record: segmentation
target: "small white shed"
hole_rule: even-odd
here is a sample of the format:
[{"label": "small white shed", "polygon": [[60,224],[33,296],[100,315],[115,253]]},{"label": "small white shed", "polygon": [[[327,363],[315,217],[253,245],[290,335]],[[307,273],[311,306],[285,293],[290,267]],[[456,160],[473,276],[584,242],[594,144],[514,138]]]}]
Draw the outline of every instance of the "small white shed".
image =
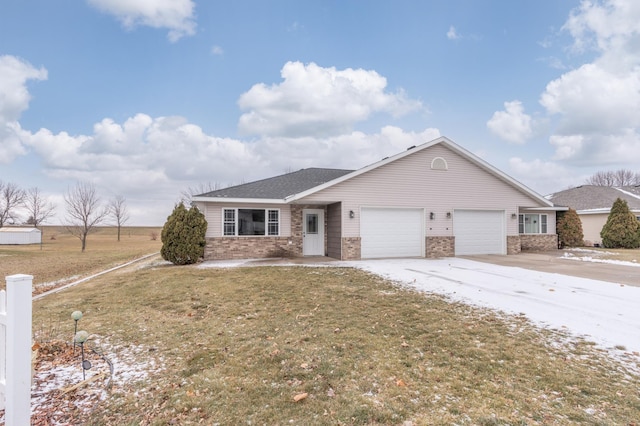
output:
[{"label": "small white shed", "polygon": [[32,227],[2,227],[0,230],[0,245],[37,244],[41,244],[42,234],[39,229]]}]

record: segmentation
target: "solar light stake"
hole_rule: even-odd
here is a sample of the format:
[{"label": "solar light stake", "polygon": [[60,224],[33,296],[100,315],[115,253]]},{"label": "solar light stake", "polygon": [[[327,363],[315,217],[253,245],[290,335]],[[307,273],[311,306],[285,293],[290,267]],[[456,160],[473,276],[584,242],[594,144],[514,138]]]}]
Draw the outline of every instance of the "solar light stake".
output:
[{"label": "solar light stake", "polygon": [[81,347],[81,356],[82,362],[83,380],[86,380],[86,375],[85,370],[91,369],[91,364],[89,360],[84,360],[84,344],[87,340],[89,336],[88,332],[84,330],[77,332],[74,338],[74,342],[79,344]]},{"label": "solar light stake", "polygon": [[77,326],[78,322],[82,317],[83,315],[81,311],[76,311],[72,312],[71,317],[75,322],[74,331],[74,339],[73,344],[74,342],[73,349],[73,355],[75,352],[75,344],[76,346],[75,338],[77,334]]}]

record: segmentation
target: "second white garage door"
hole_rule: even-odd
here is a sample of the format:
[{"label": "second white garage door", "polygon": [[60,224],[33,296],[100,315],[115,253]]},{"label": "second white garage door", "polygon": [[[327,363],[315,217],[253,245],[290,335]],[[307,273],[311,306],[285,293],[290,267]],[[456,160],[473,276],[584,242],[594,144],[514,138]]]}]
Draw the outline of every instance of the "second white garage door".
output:
[{"label": "second white garage door", "polygon": [[453,223],[455,240],[455,255],[490,254],[506,254],[505,245],[506,236],[505,238],[504,211],[464,210],[455,210]]},{"label": "second white garage door", "polygon": [[362,208],[360,224],[361,246],[361,258],[414,257],[424,256],[424,218],[423,209],[368,208]]}]

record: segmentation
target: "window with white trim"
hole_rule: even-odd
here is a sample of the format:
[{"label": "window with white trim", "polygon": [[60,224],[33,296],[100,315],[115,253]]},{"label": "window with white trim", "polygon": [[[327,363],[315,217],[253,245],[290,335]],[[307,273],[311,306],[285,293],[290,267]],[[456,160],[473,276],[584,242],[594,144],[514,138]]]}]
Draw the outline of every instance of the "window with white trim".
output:
[{"label": "window with white trim", "polygon": [[223,236],[278,236],[280,227],[279,222],[280,217],[278,209],[245,209],[240,208],[236,209],[223,209]]},{"label": "window with white trim", "polygon": [[548,214],[519,214],[519,234],[547,234],[548,225],[547,227],[548,220]]}]

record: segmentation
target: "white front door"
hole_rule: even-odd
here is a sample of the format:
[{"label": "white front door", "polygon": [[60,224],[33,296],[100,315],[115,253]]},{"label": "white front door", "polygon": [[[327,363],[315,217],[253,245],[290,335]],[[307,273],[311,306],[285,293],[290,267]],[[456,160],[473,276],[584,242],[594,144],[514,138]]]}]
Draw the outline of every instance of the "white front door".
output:
[{"label": "white front door", "polygon": [[324,256],[324,210],[320,209],[303,209],[303,255],[308,256]]}]

